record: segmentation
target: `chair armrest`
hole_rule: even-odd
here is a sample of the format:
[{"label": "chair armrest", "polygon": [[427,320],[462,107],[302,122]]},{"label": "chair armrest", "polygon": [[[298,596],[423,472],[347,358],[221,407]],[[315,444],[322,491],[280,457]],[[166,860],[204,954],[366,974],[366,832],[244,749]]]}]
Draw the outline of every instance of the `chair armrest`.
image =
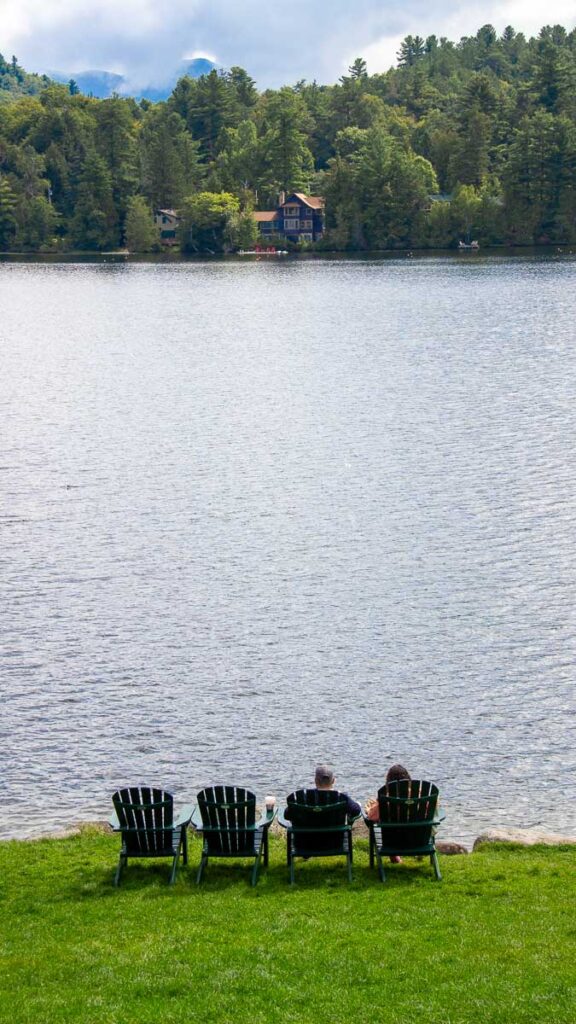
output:
[{"label": "chair armrest", "polygon": [[270,811],[266,811],[255,824],[254,828],[259,829],[259,828],[266,829],[270,827],[276,816],[276,809]]},{"label": "chair armrest", "polygon": [[191,816],[190,821],[191,826],[198,831],[202,829],[202,822],[200,810],[198,806],[196,805]]},{"label": "chair armrest", "polygon": [[445,813],[440,816],[424,821],[398,822],[381,822],[379,821],[365,822],[373,827],[377,827],[382,830],[393,829],[422,828],[430,827],[438,825],[446,818]]},{"label": "chair armrest", "polygon": [[114,810],[108,820],[108,825],[115,831],[120,831],[121,829],[119,820],[115,811]]},{"label": "chair armrest", "polygon": [[189,824],[192,818],[195,807],[195,805],[186,805],[181,811],[178,818],[174,823],[173,827],[176,829]]},{"label": "chair armrest", "polygon": [[306,826],[294,825],[294,823],[290,823],[291,830],[296,834],[321,834],[352,832],[352,824],[348,822],[347,824],[336,826]]},{"label": "chair armrest", "polygon": [[278,810],[277,815],[277,821],[283,828],[288,829],[292,829],[292,822],[285,818],[283,813]]}]

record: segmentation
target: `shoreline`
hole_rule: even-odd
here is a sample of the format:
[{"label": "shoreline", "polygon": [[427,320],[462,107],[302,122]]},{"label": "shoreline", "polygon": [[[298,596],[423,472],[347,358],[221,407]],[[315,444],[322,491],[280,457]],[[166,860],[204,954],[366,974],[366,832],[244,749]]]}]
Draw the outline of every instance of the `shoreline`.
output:
[{"label": "shoreline", "polygon": [[[456,248],[408,248],[369,250],[335,250],[294,251],[281,254],[283,260],[303,260],[312,262],[325,259],[348,259],[353,260],[374,259],[420,259],[428,256],[432,258],[442,255],[468,259],[489,256],[502,256],[511,257],[529,254],[542,255],[576,255],[576,243],[550,244],[499,245],[485,246],[477,250],[460,250]],[[126,250],[100,251],[68,250],[63,252],[15,251],[0,251],[0,262],[72,262],[77,261],[88,262],[177,263],[216,262],[234,260],[241,262],[258,262],[263,254],[243,254],[239,252],[219,253],[183,253],[179,251],[143,252],[130,252]]]},{"label": "shoreline", "polygon": [[[437,838],[436,847],[439,853],[444,856],[467,855],[476,852],[482,845],[499,844],[524,847],[541,846],[558,847],[576,845],[576,837],[543,829],[521,829],[512,827],[488,829],[479,833],[470,846],[449,838]],[[113,830],[106,819],[93,819],[84,821],[78,821],[62,827],[48,830],[44,833],[23,837],[14,837],[0,838],[0,844],[11,843],[28,843],[75,838],[91,832],[114,835]],[[368,829],[363,820],[359,818],[352,827],[355,839],[368,839]],[[270,830],[273,836],[284,836],[284,831],[275,818]]]}]

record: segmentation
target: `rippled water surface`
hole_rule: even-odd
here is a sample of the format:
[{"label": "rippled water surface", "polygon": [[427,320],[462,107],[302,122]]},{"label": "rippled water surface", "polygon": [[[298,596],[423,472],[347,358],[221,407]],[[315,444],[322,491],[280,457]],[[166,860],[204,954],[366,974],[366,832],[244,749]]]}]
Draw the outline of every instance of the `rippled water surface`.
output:
[{"label": "rippled water surface", "polygon": [[0,265],[0,432],[2,681],[0,835],[24,835],[107,814],[110,793],[118,783],[149,781],[165,785],[184,800],[204,784],[227,780],[282,794],[308,780],[317,759],[334,762],[340,784],[360,799],[374,792],[392,761],[439,783],[448,817],[444,835],[469,839],[491,824],[537,825],[576,834],[574,679],[576,652],[576,259],[569,257],[481,257],[258,263]]}]

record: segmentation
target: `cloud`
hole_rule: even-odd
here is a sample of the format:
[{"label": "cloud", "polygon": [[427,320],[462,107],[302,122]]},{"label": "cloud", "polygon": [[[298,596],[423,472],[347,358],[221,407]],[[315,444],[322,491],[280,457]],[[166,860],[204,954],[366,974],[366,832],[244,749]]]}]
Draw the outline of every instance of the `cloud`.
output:
[{"label": "cloud", "polygon": [[445,0],[292,0],[289,6],[274,0],[153,0],[0,0],[0,51],[9,56],[15,52],[23,65],[31,70],[57,68],[71,72],[97,68],[125,73],[134,84],[143,85],[163,81],[185,55],[196,52],[213,54],[223,66],[243,65],[262,87],[293,82],[301,78],[333,82],[357,54],[367,57],[370,71],[383,70],[393,63],[400,39],[407,33],[444,35],[456,39],[491,21],[499,31],[508,23],[530,35],[544,24],[560,22],[570,29],[576,22],[573,0],[475,0],[471,4]]}]

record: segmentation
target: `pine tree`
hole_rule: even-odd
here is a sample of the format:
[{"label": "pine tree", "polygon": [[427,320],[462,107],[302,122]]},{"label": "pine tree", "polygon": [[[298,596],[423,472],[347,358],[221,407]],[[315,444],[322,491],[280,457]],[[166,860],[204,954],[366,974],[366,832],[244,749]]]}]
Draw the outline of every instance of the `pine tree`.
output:
[{"label": "pine tree", "polygon": [[184,196],[198,189],[202,183],[204,172],[199,160],[198,145],[190,136],[181,117],[167,105],[162,104],[150,109],[146,114],[140,136],[141,174],[141,187],[152,208],[178,208]]},{"label": "pine tree", "polygon": [[101,101],[96,109],[97,128],[95,138],[97,151],[104,159],[110,175],[113,200],[117,214],[121,223],[125,217],[128,200],[136,191],[138,183],[136,134],[134,120],[128,101],[116,97]]},{"label": "pine tree", "polygon": [[254,81],[243,68],[234,65],[225,75],[230,89],[231,97],[231,110],[230,115],[231,121],[236,125],[250,117],[256,106],[258,99],[258,93]]},{"label": "pine tree", "polygon": [[557,114],[565,113],[571,115],[576,115],[576,67],[568,52],[550,40],[544,39],[539,45],[537,57],[533,70],[531,91],[537,102],[547,110]]},{"label": "pine tree", "polygon": [[522,242],[575,241],[576,234],[576,125],[566,116],[559,117],[541,109],[524,119],[511,146],[504,176],[504,191],[509,232],[512,239]]},{"label": "pine tree", "polygon": [[403,40],[397,55],[398,63],[399,67],[410,67],[423,58],[425,54],[425,41],[419,36],[408,35]]},{"label": "pine tree", "polygon": [[348,69],[348,72],[351,78],[355,80],[365,79],[368,77],[366,61],[362,58],[358,57]]},{"label": "pine tree", "polygon": [[116,247],[119,243],[118,220],[114,205],[111,176],[102,157],[93,151],[86,159],[80,176],[75,207],[75,212],[70,225],[70,239],[75,249],[100,250]]},{"label": "pine tree", "polygon": [[193,138],[199,141],[201,153],[209,160],[213,160],[216,155],[219,135],[224,128],[231,125],[233,118],[234,91],[229,78],[213,69],[207,76],[202,76],[194,82],[195,88],[191,90],[186,119],[186,124]]},{"label": "pine tree", "polygon": [[449,165],[449,177],[452,184],[479,185],[490,170],[490,147],[492,131],[492,123],[490,117],[475,109],[467,116],[463,130],[455,147],[452,152]]},{"label": "pine tree", "polygon": [[270,96],[266,111],[266,122],[268,127],[263,140],[263,151],[268,173],[268,181],[279,189],[289,192],[296,189],[307,188],[310,176],[313,171],[313,157],[307,145],[306,135],[304,130],[310,123],[305,104],[300,96],[286,86]]},{"label": "pine tree", "polygon": [[226,190],[234,191],[240,187],[254,191],[258,189],[262,176],[262,148],[258,139],[256,126],[253,121],[245,120],[236,128],[229,128],[223,130],[220,142],[221,147],[216,162],[217,167],[222,187]]}]

